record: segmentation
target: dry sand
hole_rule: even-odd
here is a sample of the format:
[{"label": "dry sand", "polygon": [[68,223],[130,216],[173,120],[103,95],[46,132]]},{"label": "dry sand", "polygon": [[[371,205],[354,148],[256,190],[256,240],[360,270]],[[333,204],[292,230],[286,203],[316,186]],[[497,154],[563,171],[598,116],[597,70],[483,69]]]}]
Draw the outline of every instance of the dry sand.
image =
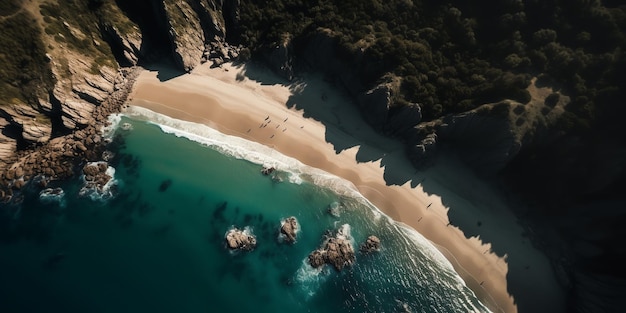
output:
[{"label": "dry sand", "polygon": [[[530,286],[533,290],[526,300],[546,303],[560,297],[548,263],[542,255],[527,244],[523,246],[522,231],[509,211],[498,209],[502,204],[488,187],[472,176],[471,172],[454,170],[452,165],[438,165],[429,170],[417,172],[410,164],[404,155],[402,144],[379,135],[363,122],[355,107],[346,104],[349,100],[319,77],[308,77],[300,83],[285,84],[265,70],[248,66],[244,68],[227,64],[220,68],[211,69],[205,65],[196,68],[192,73],[160,81],[159,76],[168,74],[166,70],[142,72],[130,97],[130,104],[143,107],[174,118],[205,124],[226,134],[239,136],[271,147],[310,166],[321,169],[351,181],[364,196],[390,217],[415,229],[435,244],[450,261],[468,285],[493,312],[518,312],[518,307],[508,290],[507,275],[510,269],[506,255],[499,256],[491,251],[491,245],[475,237],[469,238],[449,220],[448,212],[450,208],[462,211],[464,221],[469,223],[479,218],[485,228],[492,226],[493,237],[502,239],[517,253],[524,255],[525,262],[532,265],[532,271],[527,267],[519,268],[520,279],[531,284],[542,282],[542,286]],[[541,306],[539,311],[555,312],[555,308]],[[443,201],[436,193],[448,191]],[[466,194],[458,194],[458,190],[466,190]]]}]

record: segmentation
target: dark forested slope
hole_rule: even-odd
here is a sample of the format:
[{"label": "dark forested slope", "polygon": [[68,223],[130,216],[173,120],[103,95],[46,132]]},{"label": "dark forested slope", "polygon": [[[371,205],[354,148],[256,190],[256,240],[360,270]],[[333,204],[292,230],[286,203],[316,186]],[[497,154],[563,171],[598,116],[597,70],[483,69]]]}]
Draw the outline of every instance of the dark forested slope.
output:
[{"label": "dark forested slope", "polygon": [[[598,306],[590,306],[595,310],[610,308],[615,299],[603,291],[606,285],[618,284],[624,288],[623,280],[607,282],[605,275],[626,278],[626,273],[618,263],[626,260],[626,253],[620,240],[626,236],[621,226],[626,222],[626,130],[622,119],[626,112],[624,80],[621,75],[626,72],[626,7],[619,1],[574,0],[482,1],[389,0],[385,1],[266,0],[262,1],[241,0],[240,22],[230,40],[248,47],[271,64],[288,77],[300,68],[321,70],[340,80],[345,70],[355,72],[348,77],[359,83],[337,82],[356,96],[388,81],[391,74],[400,84],[390,102],[391,109],[417,103],[421,109],[422,123],[469,111],[485,104],[510,99],[526,105],[532,99],[527,88],[534,76],[539,86],[551,86],[556,92],[544,99],[548,111],[564,94],[570,97],[564,111],[558,118],[525,135],[520,148],[496,174],[510,187],[520,192],[533,208],[525,216],[566,238],[573,302],[598,296]],[[324,52],[331,46],[333,56]],[[361,106],[365,116],[370,108]],[[590,309],[575,305],[581,311]],[[494,109],[487,115],[497,115]]]}]

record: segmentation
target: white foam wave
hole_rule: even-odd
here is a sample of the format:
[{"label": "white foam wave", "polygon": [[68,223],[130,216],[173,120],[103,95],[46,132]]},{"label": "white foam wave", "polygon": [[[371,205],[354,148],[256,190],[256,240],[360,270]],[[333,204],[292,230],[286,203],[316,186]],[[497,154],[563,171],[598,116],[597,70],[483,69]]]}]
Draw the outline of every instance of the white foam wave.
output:
[{"label": "white foam wave", "polygon": [[330,275],[330,271],[325,270],[326,266],[324,266],[317,268],[313,268],[309,263],[307,258],[302,260],[300,268],[296,271],[296,281],[307,299],[311,298],[317,291]]},{"label": "white foam wave", "polygon": [[117,130],[120,123],[123,115],[121,114],[110,114],[108,118],[108,125],[103,126],[101,130],[102,136],[106,139],[111,139],[115,133],[116,129]]},{"label": "white foam wave", "polygon": [[60,188],[46,188],[39,193],[39,198],[42,203],[47,204],[52,204],[57,203],[61,207],[65,207],[65,198],[64,200],[65,192]]},{"label": "white foam wave", "polygon": [[[242,231],[244,235],[255,237],[253,230],[254,229],[250,226],[245,226]],[[225,232],[224,237],[225,239],[229,233],[234,232],[239,230],[240,229],[233,225],[231,225],[231,227]]]},{"label": "white foam wave", "polygon": [[440,271],[443,269],[447,273],[449,277],[453,278],[458,287],[465,286],[465,283],[462,278],[458,275],[453,266],[447,258],[433,245],[431,241],[426,238],[414,229],[402,223],[394,222],[395,226],[406,235],[404,236],[411,241],[407,244],[415,244],[419,247],[421,252],[440,267],[439,269],[432,269]]},{"label": "white foam wave", "polygon": [[353,239],[351,235],[351,226],[348,224],[343,224],[338,230],[336,237],[340,239],[352,241]]},{"label": "white foam wave", "polygon": [[175,119],[141,107],[129,106],[123,114],[134,119],[150,122],[160,127],[163,132],[198,142],[228,156],[249,161],[268,168],[272,167],[288,173],[289,181],[293,183],[300,183],[307,180],[316,185],[328,188],[341,195],[349,196],[357,199],[362,197],[354,185],[350,182],[316,168],[305,165],[298,160],[284,155],[270,147],[235,136],[224,134],[206,125]]}]

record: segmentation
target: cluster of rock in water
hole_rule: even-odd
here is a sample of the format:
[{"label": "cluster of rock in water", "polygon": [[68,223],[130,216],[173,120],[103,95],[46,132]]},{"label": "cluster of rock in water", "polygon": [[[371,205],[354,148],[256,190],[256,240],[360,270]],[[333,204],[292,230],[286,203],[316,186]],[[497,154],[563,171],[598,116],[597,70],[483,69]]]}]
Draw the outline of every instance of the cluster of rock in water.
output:
[{"label": "cluster of rock in water", "polygon": [[[345,228],[341,228],[334,233],[328,232],[327,233],[321,247],[311,252],[308,257],[308,262],[313,268],[318,268],[327,264],[332,265],[337,271],[341,271],[344,267],[353,265],[355,261],[355,252],[349,235],[343,229]],[[246,229],[233,228],[227,232],[225,237],[226,245],[230,250],[238,250],[249,251],[254,249],[257,243],[256,238]],[[280,233],[284,238],[284,242],[291,244],[296,242],[297,233],[300,227],[295,217],[288,217],[281,222]],[[381,244],[379,238],[372,235],[367,238],[360,248],[361,253],[366,254],[379,251]]]}]

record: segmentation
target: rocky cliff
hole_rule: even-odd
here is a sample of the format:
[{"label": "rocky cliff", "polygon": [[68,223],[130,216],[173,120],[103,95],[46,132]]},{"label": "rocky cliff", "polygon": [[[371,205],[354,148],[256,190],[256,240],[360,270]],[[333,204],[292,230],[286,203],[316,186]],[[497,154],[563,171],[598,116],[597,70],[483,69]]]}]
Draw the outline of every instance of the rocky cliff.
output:
[{"label": "rocky cliff", "polygon": [[[38,174],[54,173],[51,178],[63,177],[71,166],[62,156],[76,158],[86,154],[97,135],[91,128],[102,124],[109,113],[118,110],[128,92],[132,79],[124,68],[164,58],[172,60],[181,71],[189,71],[201,63],[210,60],[218,65],[237,56],[238,49],[226,44],[226,23],[237,18],[238,1],[200,0],[178,1],[137,1],[120,4],[112,0],[94,0],[82,2],[13,1],[1,12],[0,21],[3,34],[14,39],[13,54],[32,53],[20,59],[15,55],[13,63],[20,62],[25,73],[19,74],[19,68],[13,71],[15,79],[7,78],[0,86],[0,168],[4,185],[15,186],[15,181],[28,179]],[[15,39],[19,34],[16,25],[32,22],[27,41]],[[45,158],[48,168],[33,165],[31,153]],[[11,70],[12,63],[7,63],[1,71]],[[58,151],[46,157],[40,151]],[[25,83],[19,75],[33,77]],[[86,130],[86,135],[75,136],[79,130]],[[28,52],[31,46],[39,48],[33,52]]]}]

